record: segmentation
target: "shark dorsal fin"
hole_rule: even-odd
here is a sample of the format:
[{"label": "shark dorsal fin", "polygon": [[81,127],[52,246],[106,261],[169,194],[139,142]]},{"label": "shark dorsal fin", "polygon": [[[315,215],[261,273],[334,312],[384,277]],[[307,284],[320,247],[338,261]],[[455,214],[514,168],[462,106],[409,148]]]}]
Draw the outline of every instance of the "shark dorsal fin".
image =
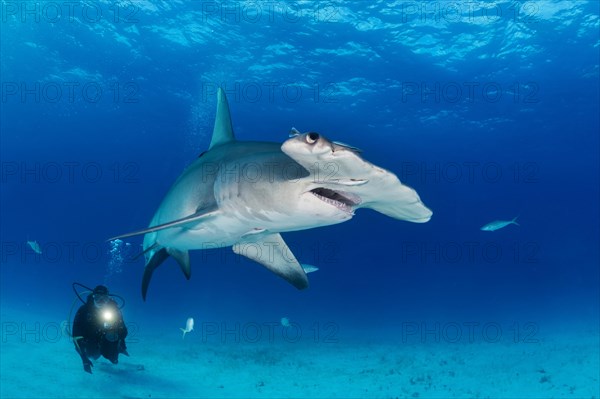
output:
[{"label": "shark dorsal fin", "polygon": [[209,149],[211,149],[216,146],[230,142],[235,141],[235,137],[233,131],[229,107],[226,95],[223,89],[219,87],[217,94],[217,110],[212,138]]}]

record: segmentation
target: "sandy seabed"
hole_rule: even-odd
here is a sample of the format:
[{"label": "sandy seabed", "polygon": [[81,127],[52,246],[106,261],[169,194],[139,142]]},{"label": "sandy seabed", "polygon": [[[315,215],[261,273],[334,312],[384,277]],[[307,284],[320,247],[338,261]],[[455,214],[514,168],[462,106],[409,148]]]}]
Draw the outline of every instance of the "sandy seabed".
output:
[{"label": "sandy seabed", "polygon": [[593,328],[577,328],[570,332],[545,333],[543,337],[527,342],[515,342],[508,338],[495,342],[478,341],[449,343],[432,336],[422,339],[404,340],[394,333],[378,338],[369,332],[358,331],[331,339],[303,337],[299,340],[263,337],[257,342],[239,338],[234,334],[214,339],[197,330],[183,338],[173,327],[163,334],[132,336],[129,346],[130,357],[121,356],[119,364],[114,365],[103,359],[95,360],[92,375],[85,373],[68,337],[57,337],[58,321],[41,322],[38,336],[32,323],[27,323],[29,331],[18,331],[19,324],[13,321],[30,320],[29,315],[3,312],[0,366],[0,393],[2,398],[204,398],[245,398],[322,398],[326,397],[361,398],[600,398],[600,376],[598,330]]}]

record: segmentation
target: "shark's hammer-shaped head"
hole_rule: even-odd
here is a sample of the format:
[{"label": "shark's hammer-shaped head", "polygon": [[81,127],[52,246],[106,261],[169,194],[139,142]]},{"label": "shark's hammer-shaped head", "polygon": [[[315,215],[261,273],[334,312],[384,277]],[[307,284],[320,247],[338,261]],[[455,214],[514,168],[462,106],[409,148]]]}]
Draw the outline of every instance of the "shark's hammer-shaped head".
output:
[{"label": "shark's hammer-shaped head", "polygon": [[286,154],[310,172],[310,183],[305,194],[312,202],[316,199],[329,205],[350,218],[356,209],[367,207],[397,219],[421,223],[429,220],[432,213],[421,201],[417,193],[411,188],[402,184],[394,174],[367,161],[360,156],[360,149],[343,143],[332,141],[317,133],[311,132],[300,134],[294,129],[290,139],[283,143],[281,149]]},{"label": "shark's hammer-shaped head", "polygon": [[349,187],[365,183],[361,180],[356,180],[339,174],[339,164],[353,161],[357,156],[357,149],[343,144],[334,142],[315,132],[302,133],[295,133],[290,139],[283,143],[281,148],[283,152],[297,162],[309,172],[307,189],[303,195],[305,201],[314,207],[315,204],[320,205],[321,212],[331,213],[331,217],[337,217],[346,220],[353,216],[355,209],[363,202],[359,196],[348,190]]}]

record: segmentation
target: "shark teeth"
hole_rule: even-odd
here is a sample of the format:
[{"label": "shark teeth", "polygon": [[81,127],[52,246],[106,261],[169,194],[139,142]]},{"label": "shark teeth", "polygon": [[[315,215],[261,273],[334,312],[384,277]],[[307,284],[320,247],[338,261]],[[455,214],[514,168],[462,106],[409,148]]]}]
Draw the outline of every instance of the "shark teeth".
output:
[{"label": "shark teeth", "polygon": [[311,190],[311,193],[324,202],[334,206],[339,209],[348,213],[353,213],[353,206],[360,204],[360,198],[355,195],[346,193],[342,193],[332,190],[324,188],[318,188]]}]

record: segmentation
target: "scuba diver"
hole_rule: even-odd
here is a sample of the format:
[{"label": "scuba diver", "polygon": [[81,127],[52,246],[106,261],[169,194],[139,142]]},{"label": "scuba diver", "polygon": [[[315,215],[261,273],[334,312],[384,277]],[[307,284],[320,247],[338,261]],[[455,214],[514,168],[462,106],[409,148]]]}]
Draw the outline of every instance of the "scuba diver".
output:
[{"label": "scuba diver", "polygon": [[[110,294],[107,287],[99,285],[92,290],[78,283],[73,283],[73,288],[78,298],[84,303],[78,310],[74,318],[72,329],[72,336],[76,350],[83,362],[83,369],[91,374],[93,365],[91,359],[97,360],[101,355],[114,364],[118,364],[118,355],[121,353],[129,357],[125,342],[128,332],[122,317],[121,309],[124,305],[124,300],[118,295]],[[85,302],[75,288],[77,285],[87,289],[90,293]],[[120,307],[113,298],[118,298],[121,302]]]}]

